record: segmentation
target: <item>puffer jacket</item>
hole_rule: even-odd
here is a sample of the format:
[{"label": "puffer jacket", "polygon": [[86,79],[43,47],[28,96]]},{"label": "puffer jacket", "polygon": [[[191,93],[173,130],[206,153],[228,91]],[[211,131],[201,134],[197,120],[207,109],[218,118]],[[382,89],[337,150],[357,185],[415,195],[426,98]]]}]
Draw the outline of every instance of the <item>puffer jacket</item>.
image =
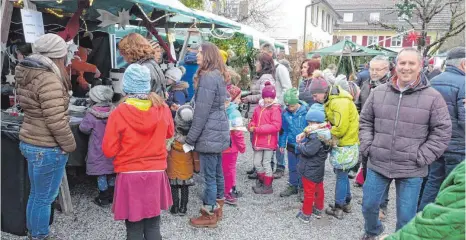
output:
[{"label": "puffer jacket", "polygon": [[[328,152],[331,150],[331,146],[327,145],[319,138],[318,133],[312,132],[307,138],[305,143],[298,144],[299,155],[298,156],[299,161],[297,167],[300,174],[307,179],[315,183],[323,182],[324,178],[325,166],[325,162],[328,156]],[[327,131],[327,135],[330,135],[328,130],[321,130],[323,131]]]},{"label": "puffer jacket", "polygon": [[276,150],[278,143],[278,134],[281,128],[282,123],[281,112],[281,107],[279,103],[275,102],[270,105],[264,105],[263,100],[261,100],[257,106],[254,111],[253,117],[249,123],[248,128],[255,127],[254,129],[252,143],[254,150]]},{"label": "puffer jacket", "polygon": [[64,83],[59,74],[58,68],[49,58],[38,55],[34,55],[25,59],[17,66],[15,71],[16,75],[17,92],[20,105],[24,112],[24,120],[22,124],[19,136],[21,141],[37,146],[46,147],[54,147],[58,146],[64,151],[70,153],[76,149],[76,143],[69,124],[68,108],[69,102],[69,95]]},{"label": "puffer jacket", "polygon": [[331,134],[337,138],[339,147],[347,146],[351,146],[359,143],[358,135],[359,133],[359,115],[356,106],[353,101],[352,96],[347,92],[342,89],[338,86],[331,86],[329,92],[328,99],[324,105],[326,117],[332,126],[331,130]]},{"label": "puffer jacket", "polygon": [[194,113],[192,125],[186,139],[186,143],[192,146],[195,146],[195,151],[202,153],[221,153],[230,146],[229,121],[225,110],[226,90],[226,84],[222,75],[218,69],[210,72],[205,73],[200,76],[196,92],[194,98]]},{"label": "puffer jacket", "polygon": [[396,76],[390,82],[374,88],[361,112],[360,125],[360,153],[365,157],[369,157],[368,167],[388,178],[398,178],[425,177],[428,172],[428,166],[442,155],[449,143],[451,134],[451,121],[447,106],[441,94],[431,87],[425,75],[421,74],[417,82],[403,92],[398,89]]},{"label": "puffer jacket", "polygon": [[283,134],[280,135],[279,140],[279,146],[284,148],[285,146],[289,151],[296,152],[296,135],[301,134],[308,124],[306,120],[306,116],[308,109],[307,105],[301,105],[299,109],[292,113],[289,110],[285,109],[282,115],[282,124]]},{"label": "puffer jacket", "polygon": [[172,144],[171,150],[168,154],[167,165],[167,174],[169,179],[173,179],[186,180],[192,178],[194,170],[194,157],[192,151],[185,153],[183,149],[183,143],[177,142],[179,141],[174,141],[173,146]]},{"label": "puffer jacket", "polygon": [[451,172],[441,185],[440,190],[434,203],[427,205],[422,212],[418,213],[415,218],[398,231],[384,239],[389,240],[402,240],[406,239],[419,240],[433,240],[442,239],[461,240],[465,238],[465,162],[463,161]]},{"label": "puffer jacket", "polygon": [[445,153],[446,154],[455,156],[459,160],[465,160],[465,110],[463,101],[465,97],[465,73],[453,66],[447,66],[445,72],[432,79],[431,84],[433,88],[440,92],[446,102],[452,123],[452,131],[451,140]]},{"label": "puffer jacket", "polygon": [[262,97],[261,94],[266,82],[268,81],[269,82],[273,85],[275,85],[275,80],[271,74],[264,74],[258,78],[257,77],[252,80],[250,86],[250,90],[251,94],[245,97],[247,100],[249,105],[248,118],[251,119],[253,115],[255,109]]},{"label": "puffer jacket", "polygon": [[299,99],[305,102],[310,106],[315,103],[315,102],[310,91],[310,84],[311,86],[312,79],[304,79],[300,82],[299,87]]}]

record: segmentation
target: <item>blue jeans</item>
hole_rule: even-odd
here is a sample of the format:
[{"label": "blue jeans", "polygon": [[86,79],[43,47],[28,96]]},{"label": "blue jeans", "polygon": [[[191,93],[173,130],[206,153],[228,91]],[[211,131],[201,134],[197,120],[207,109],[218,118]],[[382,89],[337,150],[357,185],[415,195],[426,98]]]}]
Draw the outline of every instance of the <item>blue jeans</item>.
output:
[{"label": "blue jeans", "polygon": [[276,151],[275,151],[277,162],[277,169],[280,169],[284,171],[285,169],[285,153],[282,154],[279,149],[279,148],[278,146]]},{"label": "blue jeans", "polygon": [[204,200],[203,198],[204,205],[215,207],[217,199],[223,199],[224,195],[224,180],[222,166],[222,153],[199,153],[201,173],[204,177],[205,181],[204,192]]},{"label": "blue jeans", "polygon": [[292,186],[299,188],[302,188],[302,179],[297,169],[297,167],[299,160],[295,154],[294,152],[288,151],[287,150],[288,158],[289,180],[289,184]]},{"label": "blue jeans", "polygon": [[102,175],[97,177],[97,183],[99,191],[104,191],[108,190],[109,187],[114,187],[115,185],[115,181],[116,177],[113,175]]},{"label": "blue jeans", "polygon": [[382,225],[379,219],[380,202],[384,200],[384,195],[392,180],[395,180],[396,190],[396,200],[397,218],[396,231],[397,231],[409,222],[416,214],[418,198],[422,182],[422,178],[418,177],[412,178],[390,179],[370,169],[367,169],[367,176],[363,188],[363,196],[362,211],[365,221],[365,233],[371,235],[376,236],[382,233]]},{"label": "blue jeans", "polygon": [[20,142],[20,149],[23,155],[27,159],[28,165],[28,172],[30,183],[30,193],[27,205],[26,213],[27,227],[30,233],[33,238],[42,239],[49,235],[49,225],[51,210],[51,205],[57,196],[59,191],[59,187],[65,172],[65,167],[68,160],[68,154],[63,152],[60,147],[49,148],[36,146],[22,142]]},{"label": "blue jeans", "polygon": [[334,169],[336,176],[335,197],[335,205],[341,207],[347,204],[351,201],[352,198],[350,188],[350,182],[348,176],[348,172],[340,169]]},{"label": "blue jeans", "polygon": [[454,168],[460,163],[464,160],[464,156],[448,156],[444,155],[430,165],[429,175],[423,191],[422,196],[418,210],[418,211],[422,211],[426,205],[435,201],[441,185],[445,179]]}]

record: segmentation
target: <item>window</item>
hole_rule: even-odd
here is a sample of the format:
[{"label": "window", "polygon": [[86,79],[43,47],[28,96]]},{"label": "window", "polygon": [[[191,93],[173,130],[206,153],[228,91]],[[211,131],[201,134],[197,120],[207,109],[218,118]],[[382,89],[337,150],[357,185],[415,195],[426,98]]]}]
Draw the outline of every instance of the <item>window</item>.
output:
[{"label": "window", "polygon": [[344,40],[351,41],[352,41],[352,36],[344,36]]},{"label": "window", "polygon": [[378,41],[378,36],[368,36],[368,41],[367,46],[373,45],[377,45]]},{"label": "window", "polygon": [[353,13],[344,13],[343,21],[346,22],[352,22],[353,20]]},{"label": "window", "polygon": [[332,31],[332,23],[331,18],[329,14],[327,14],[326,20],[327,26],[327,30],[330,34]]},{"label": "window", "polygon": [[370,22],[376,22],[380,21],[380,13],[370,13]]},{"label": "window", "polygon": [[324,11],[322,10],[321,16],[322,22],[321,27],[323,31],[327,31],[327,27],[325,15]]},{"label": "window", "polygon": [[317,28],[319,21],[319,17],[318,19],[319,12],[319,8],[320,7],[316,6],[314,17],[315,17],[315,25]]},{"label": "window", "polygon": [[402,45],[402,41],[401,36],[395,36],[397,37],[392,37],[391,40],[391,47],[401,47]]},{"label": "window", "polygon": [[315,27],[317,24],[317,19],[316,14],[317,16],[316,7],[314,4],[311,8],[311,22]]}]

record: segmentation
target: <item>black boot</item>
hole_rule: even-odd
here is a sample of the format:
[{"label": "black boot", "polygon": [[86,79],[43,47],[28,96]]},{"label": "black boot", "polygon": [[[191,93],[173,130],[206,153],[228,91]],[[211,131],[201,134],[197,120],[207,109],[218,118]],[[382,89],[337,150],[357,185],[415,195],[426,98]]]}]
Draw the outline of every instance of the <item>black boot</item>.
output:
[{"label": "black boot", "polygon": [[255,173],[255,171],[256,171],[254,167],[252,169],[246,172],[248,175]]},{"label": "black boot", "polygon": [[98,205],[102,207],[110,205],[110,202],[108,198],[109,191],[108,189],[104,191],[99,191],[99,195],[94,199],[94,202]]},{"label": "black boot", "polygon": [[109,186],[108,189],[108,198],[111,204],[112,202],[113,204],[114,191],[115,187],[113,186]]},{"label": "black boot", "polygon": [[181,198],[179,211],[179,215],[182,216],[186,215],[187,211],[187,206],[189,199],[189,190],[188,186],[182,186],[181,189]]},{"label": "black boot", "polygon": [[179,208],[179,188],[175,186],[171,186],[171,190],[173,203],[172,207],[170,209],[170,213],[174,215],[178,214]]}]

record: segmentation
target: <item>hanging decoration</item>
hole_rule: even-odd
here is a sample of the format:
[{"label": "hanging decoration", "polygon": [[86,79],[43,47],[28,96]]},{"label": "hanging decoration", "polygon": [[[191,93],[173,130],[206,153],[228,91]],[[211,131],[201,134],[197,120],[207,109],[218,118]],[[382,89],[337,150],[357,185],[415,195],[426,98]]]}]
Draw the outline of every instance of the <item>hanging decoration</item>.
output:
[{"label": "hanging decoration", "polygon": [[75,44],[73,40],[69,40],[71,41],[67,42],[67,50],[68,48],[67,57],[67,61],[65,65],[65,66],[69,66],[70,65],[72,60],[75,56],[75,52],[79,51],[78,50],[78,45]]},{"label": "hanging decoration", "polygon": [[10,68],[8,75],[4,76],[6,77],[6,82],[10,84],[10,85],[14,85],[15,83],[15,75],[13,75],[11,74],[11,70]]},{"label": "hanging decoration", "polygon": [[413,31],[409,33],[407,37],[408,41],[413,42],[417,41],[419,37],[419,34],[417,32]]},{"label": "hanging decoration", "polygon": [[122,27],[121,28],[125,29],[125,26],[130,24],[129,23],[130,18],[129,10],[127,10],[123,9],[123,10],[118,12],[118,16],[116,16],[109,12],[105,10],[99,9],[97,9],[97,12],[101,15],[96,19],[101,21],[101,23],[97,26],[102,27],[104,27],[115,24],[118,24],[119,26],[118,28]]}]

